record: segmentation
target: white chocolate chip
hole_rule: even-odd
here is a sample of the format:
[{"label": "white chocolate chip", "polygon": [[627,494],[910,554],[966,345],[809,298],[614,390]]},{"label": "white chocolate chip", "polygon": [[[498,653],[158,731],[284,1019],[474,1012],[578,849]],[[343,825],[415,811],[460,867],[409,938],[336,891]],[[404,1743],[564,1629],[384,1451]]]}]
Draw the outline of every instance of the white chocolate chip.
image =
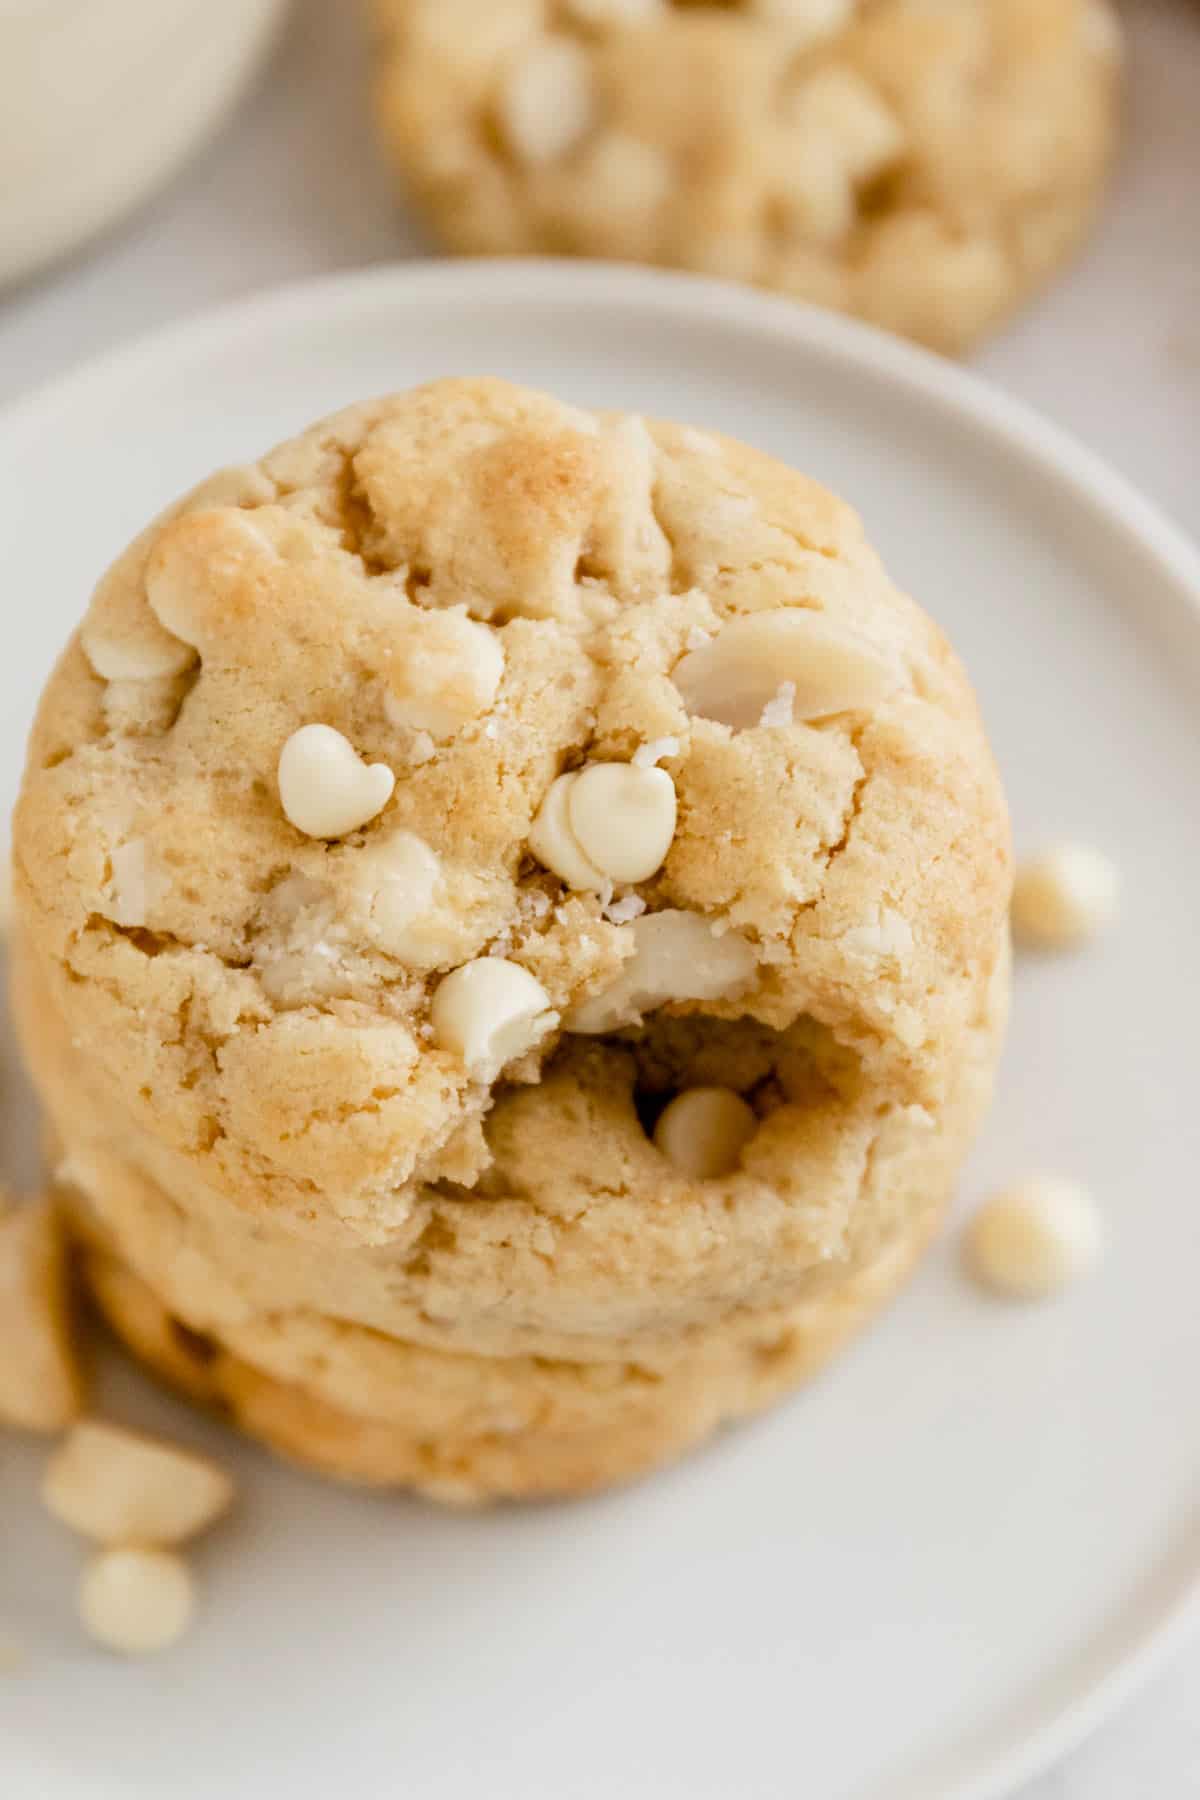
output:
[{"label": "white chocolate chip", "polygon": [[574,22],[585,26],[614,27],[641,24],[665,16],[667,8],[666,0],[566,0],[567,15]]},{"label": "white chocolate chip", "polygon": [[111,874],[111,919],[116,924],[129,929],[146,925],[150,897],[151,879],[147,847],[143,839],[137,838],[129,840],[113,849],[110,856]]},{"label": "white chocolate chip", "polygon": [[441,862],[435,852],[416,834],[400,830],[355,855],[354,870],[365,930],[373,942],[389,955],[413,967],[433,967],[452,951],[457,940],[454,922],[438,902],[444,891]]},{"label": "white chocolate chip", "polygon": [[669,910],[644,915],[626,928],[633,950],[613,985],[574,1006],[563,1020],[567,1030],[588,1035],[608,1032],[667,1002],[710,1001],[734,998],[745,990],[754,975],[756,960],[751,944],[734,930],[716,936],[709,921],[692,912]]},{"label": "white chocolate chip", "polygon": [[418,615],[402,634],[394,668],[389,673],[384,707],[391,722],[445,741],[493,705],[504,671],[504,655],[498,635],[490,627],[469,617],[464,607]]},{"label": "white chocolate chip", "polygon": [[484,956],[462,966],[444,978],[433,996],[431,1017],[438,1046],[460,1056],[471,1079],[491,1082],[505,1065],[538,1043],[559,1022],[543,987],[524,968],[503,958]]},{"label": "white chocolate chip", "polygon": [[109,616],[85,619],[80,631],[80,641],[85,655],[95,673],[106,681],[147,681],[175,675],[188,669],[196,660],[195,650],[164,628],[150,611],[144,610],[128,620],[118,621]]},{"label": "white chocolate chip", "polygon": [[312,838],[337,838],[355,830],[380,813],[390,799],[396,780],[391,770],[382,764],[365,765],[342,733],[322,724],[311,724],[294,731],[282,749],[278,770],[278,786],[283,810],[291,825]]},{"label": "white chocolate chip", "polygon": [[1103,1247],[1103,1227],[1093,1200],[1085,1189],[1061,1178],[1041,1177],[994,1197],[978,1210],[966,1233],[967,1266],[980,1282],[996,1292],[1012,1298],[1035,1299],[1049,1297],[1088,1272],[1097,1261]]},{"label": "white chocolate chip", "polygon": [[788,109],[791,125],[813,144],[829,144],[847,177],[856,182],[866,181],[879,173],[903,151],[906,136],[898,119],[875,90],[864,78],[847,68],[827,67],[808,75],[792,95]]},{"label": "white chocolate chip", "polygon": [[614,882],[633,883],[649,879],[663,864],[674,837],[677,811],[674,783],[667,771],[621,763],[595,763],[585,767],[567,792],[567,814],[572,832],[586,859]]},{"label": "white chocolate chip", "polygon": [[856,198],[853,178],[837,144],[824,137],[805,133],[799,139],[800,147],[780,170],[776,197],[784,209],[791,231],[805,239],[831,244],[844,237],[853,227],[856,215]]},{"label": "white chocolate chip", "polygon": [[710,644],[686,654],[676,666],[671,677],[690,713],[741,729],[757,725],[784,681],[794,686],[793,717],[800,721],[813,721],[845,711],[867,709],[878,703],[898,685],[898,672],[878,650],[818,613],[800,609],[755,613],[727,623]]},{"label": "white chocolate chip", "polygon": [[234,1493],[231,1478],[211,1460],[165,1442],[101,1420],[85,1420],[76,1424],[48,1462],[42,1489],[43,1502],[56,1519],[82,1535],[104,1545],[180,1545],[209,1526],[229,1509]]},{"label": "white chocolate chip", "polygon": [[611,886],[607,877],[588,860],[574,835],[569,816],[569,797],[579,772],[569,772],[556,778],[547,792],[533,821],[527,841],[529,850],[547,868],[573,889],[602,893]]},{"label": "white chocolate chip", "polygon": [[677,736],[665,736],[646,742],[638,747],[631,759],[633,766],[637,768],[653,768],[661,761],[678,756],[681,746]]},{"label": "white chocolate chip", "polygon": [[1014,888],[1011,915],[1014,932],[1019,942],[1048,949],[1075,948],[1092,940],[1116,918],[1120,885],[1116,868],[1101,852],[1080,844],[1063,843],[1019,865]]},{"label": "white chocolate chip", "polygon": [[594,98],[589,58],[583,49],[568,38],[545,38],[529,49],[511,72],[500,94],[499,121],[508,147],[523,164],[534,165],[551,162],[566,154],[587,132],[594,118]]},{"label": "white chocolate chip", "polygon": [[758,1121],[750,1107],[734,1090],[717,1086],[703,1086],[684,1091],[670,1102],[658,1119],[653,1136],[654,1144],[678,1169],[698,1180],[725,1176],[736,1169],[746,1146],[757,1131]]},{"label": "white chocolate chip", "polygon": [[622,221],[631,232],[644,228],[671,194],[675,179],[671,160],[661,148],[621,130],[605,130],[598,135],[588,151],[583,176],[587,186],[580,199],[591,197],[601,229],[614,230]]},{"label": "white chocolate chip", "polygon": [[79,1614],[88,1636],[106,1648],[127,1655],[152,1654],[168,1648],[182,1637],[190,1622],[194,1606],[193,1583],[185,1561],[166,1550],[141,1548],[121,1548],[98,1552],[85,1567],[79,1587]]},{"label": "white chocolate chip", "polygon": [[17,1205],[6,1211],[0,1196],[0,1422],[21,1430],[48,1432],[62,1430],[78,1414],[83,1386],[72,1340],[64,1235],[60,1217],[48,1199]]}]

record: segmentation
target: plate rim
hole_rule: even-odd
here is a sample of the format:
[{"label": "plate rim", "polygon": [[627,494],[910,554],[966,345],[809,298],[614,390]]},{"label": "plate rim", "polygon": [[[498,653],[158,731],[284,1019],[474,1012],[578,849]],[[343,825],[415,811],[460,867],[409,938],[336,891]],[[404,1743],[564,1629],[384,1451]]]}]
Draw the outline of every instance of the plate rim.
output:
[{"label": "plate rim", "polygon": [[[1076,436],[982,374],[851,318],[725,281],[634,265],[545,258],[439,258],[379,264],[267,287],[176,319],[79,362],[0,407],[0,440],[42,430],[108,384],[152,384],[156,366],[219,352],[232,336],[248,337],[386,301],[474,303],[508,308],[521,303],[620,306],[668,319],[724,325],[769,343],[782,354],[796,349],[851,366],[885,384],[907,402],[933,407],[1052,479],[1122,533],[1134,552],[1149,558],[1200,626],[1200,543],[1134,483]],[[1200,1563],[1180,1588],[1099,1659],[1099,1670],[1015,1743],[940,1791],[936,1800],[1002,1800],[1063,1758],[1150,1679],[1200,1627]]]}]

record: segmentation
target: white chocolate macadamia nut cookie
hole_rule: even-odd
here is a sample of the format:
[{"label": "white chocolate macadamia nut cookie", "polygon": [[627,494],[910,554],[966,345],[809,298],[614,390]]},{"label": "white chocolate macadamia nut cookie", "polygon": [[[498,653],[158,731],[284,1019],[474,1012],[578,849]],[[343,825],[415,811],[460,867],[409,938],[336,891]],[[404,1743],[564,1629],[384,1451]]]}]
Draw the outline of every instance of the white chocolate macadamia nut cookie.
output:
[{"label": "white chocolate macadamia nut cookie", "polygon": [[1073,252],[1093,218],[1114,139],[1120,64],[1120,28],[1110,0],[463,0],[373,0],[377,31],[377,112],[384,141],[409,195],[451,248],[469,253],[564,253],[679,266],[746,281],[843,310],[956,354],[998,323]]},{"label": "white chocolate macadamia nut cookie", "polygon": [[[641,418],[592,413],[495,381],[447,381],[353,409],[191,495],[146,532],[105,578],[42,698],[17,818],[15,1005],[61,1156],[60,1179],[126,1335],[191,1393],[217,1399],[271,1441],[320,1463],[445,1493],[572,1492],[651,1465],[776,1389],[748,1375],[763,1346],[806,1324],[777,1370],[806,1371],[897,1283],[933,1227],[988,1093],[1005,1020],[1010,859],[1004,801],[966,677],[936,627],[891,585],[851,509],[805,478],[741,444]],[[93,659],[88,644],[153,641],[157,629],[191,650],[173,666]],[[696,1357],[711,1362],[712,1405],[696,1401]],[[432,1450],[438,1404],[456,1424]],[[668,1383],[650,1407],[646,1370]]]}]

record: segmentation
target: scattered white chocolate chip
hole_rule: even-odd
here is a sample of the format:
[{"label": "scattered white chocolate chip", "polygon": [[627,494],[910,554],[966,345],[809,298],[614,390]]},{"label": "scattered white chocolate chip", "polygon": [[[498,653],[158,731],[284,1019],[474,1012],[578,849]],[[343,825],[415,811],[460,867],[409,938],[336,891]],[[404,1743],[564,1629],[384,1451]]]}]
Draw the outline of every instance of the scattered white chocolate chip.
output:
[{"label": "scattered white chocolate chip", "polygon": [[63,1524],[102,1545],[180,1545],[209,1526],[229,1509],[234,1493],[231,1477],[208,1458],[109,1422],[91,1419],[77,1423],[48,1461],[41,1494],[48,1511]]},{"label": "scattered white chocolate chip", "polygon": [[457,968],[441,981],[432,999],[431,1017],[437,1044],[461,1057],[472,1080],[491,1081],[506,1064],[532,1047],[559,1023],[545,990],[523,967],[505,959],[485,956]]},{"label": "scattered white chocolate chip", "polygon": [[621,763],[592,763],[580,771],[567,793],[567,815],[572,834],[588,862],[613,881],[631,883],[648,880],[664,862],[675,833],[677,806],[674,784],[667,771]]},{"label": "scattered white chocolate chip", "polygon": [[810,721],[879,704],[898,684],[898,672],[879,651],[820,613],[796,609],[756,613],[730,621],[710,644],[685,654],[671,675],[689,713],[741,729],[757,725],[784,681],[794,687],[792,709],[795,720]]},{"label": "scattered white chocolate chip", "polygon": [[1011,910],[1012,926],[1019,942],[1043,948],[1064,949],[1080,946],[1097,936],[1116,917],[1119,887],[1117,870],[1111,861],[1097,850],[1078,844],[1062,843],[1018,865]]},{"label": "scattered white chocolate chip", "polygon": [[181,1638],[190,1623],[194,1605],[193,1583],[185,1561],[168,1551],[144,1548],[121,1548],[101,1551],[90,1559],[83,1572],[79,1589],[79,1616],[89,1636],[104,1647],[125,1655],[149,1654],[165,1650]]},{"label": "scattered white chocolate chip", "polygon": [[569,817],[569,797],[579,772],[568,772],[556,778],[547,792],[532,823],[527,842],[531,854],[573,889],[601,893],[610,887],[609,879],[589,861],[575,837]]},{"label": "scattered white chocolate chip", "polygon": [[828,144],[840,168],[853,181],[870,180],[899,155],[905,146],[905,135],[899,120],[872,86],[852,69],[830,66],[807,75],[791,96],[788,109],[791,125],[814,144]]},{"label": "scattered white chocolate chip", "polygon": [[640,24],[665,15],[667,8],[667,0],[566,0],[567,16],[575,22],[584,25],[605,27]]},{"label": "scattered white chocolate chip", "polygon": [[795,684],[789,680],[781,683],[776,693],[763,709],[758,724],[764,728],[784,728],[794,724]]},{"label": "scattered white chocolate chip", "polygon": [[546,37],[533,45],[512,70],[499,94],[499,122],[510,151],[522,162],[531,166],[556,160],[573,147],[587,132],[594,118],[594,98],[589,60],[585,51],[570,39]]},{"label": "scattered white chocolate chip", "polygon": [[71,1333],[65,1239],[59,1214],[49,1199],[20,1203],[7,1210],[0,1195],[0,1423],[27,1431],[58,1432],[78,1415],[82,1397],[82,1382]]},{"label": "scattered white chocolate chip", "polygon": [[471,618],[464,607],[422,613],[408,620],[399,640],[394,667],[389,672],[384,704],[391,722],[428,735],[435,740],[446,740],[492,706],[503,675],[504,655],[498,635],[487,625]]},{"label": "scattered white chocolate chip", "polygon": [[195,650],[167,630],[149,610],[140,609],[134,616],[119,620],[107,615],[97,618],[88,615],[80,629],[80,642],[92,670],[105,681],[146,681],[176,675],[188,669],[196,660]]},{"label": "scattered white chocolate chip", "polygon": [[563,1019],[567,1030],[588,1035],[610,1031],[669,1001],[709,1001],[734,998],[744,990],[753,977],[756,961],[752,946],[735,930],[716,935],[710,922],[698,914],[674,909],[645,914],[626,927],[633,950],[614,983],[607,989],[577,1004]]},{"label": "scattered white chocolate chip", "polygon": [[659,1117],[653,1135],[654,1144],[677,1168],[696,1179],[711,1179],[729,1174],[738,1166],[743,1151],[757,1130],[759,1122],[750,1107],[734,1090],[717,1086],[703,1086],[686,1090],[673,1099]]},{"label": "scattered white chocolate chip", "polygon": [[395,776],[385,764],[365,765],[344,735],[325,724],[311,724],[294,731],[283,747],[278,766],[278,784],[282,808],[291,825],[312,838],[336,838],[353,831],[375,817],[386,806],[395,786]]},{"label": "scattered white chocolate chip", "polygon": [[680,749],[680,740],[675,736],[665,736],[646,742],[639,746],[632,756],[632,765],[637,768],[653,768],[661,761],[678,756]]},{"label": "scattered white chocolate chip", "polygon": [[[685,448],[695,454],[710,456],[719,455],[721,450],[720,441],[711,434],[688,426],[680,431],[680,441]],[[693,632],[699,628],[693,627]],[[689,648],[697,646],[689,645]]]},{"label": "scattered white chocolate chip", "polygon": [[1090,1193],[1076,1183],[1053,1177],[1040,1177],[995,1196],[979,1209],[967,1230],[965,1245],[968,1267],[981,1283],[1004,1296],[1023,1299],[1046,1298],[1086,1274],[1098,1260],[1103,1246],[1103,1227]]}]

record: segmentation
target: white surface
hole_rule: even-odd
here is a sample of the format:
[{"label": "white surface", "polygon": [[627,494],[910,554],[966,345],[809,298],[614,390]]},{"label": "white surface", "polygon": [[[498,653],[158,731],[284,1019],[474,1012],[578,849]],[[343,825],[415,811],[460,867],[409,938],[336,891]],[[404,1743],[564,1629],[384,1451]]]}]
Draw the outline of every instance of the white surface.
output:
[{"label": "white surface", "polygon": [[254,65],[263,57],[284,0],[53,0],[7,0],[0,17],[0,281],[16,280],[93,237],[159,188],[231,108]]},{"label": "white surface", "polygon": [[[414,252],[421,240],[396,212],[374,156],[361,102],[362,69],[349,6],[304,0],[270,75],[220,143],[118,237],[47,282],[0,301],[0,397],[12,396],[101,347],[211,302],[291,277]],[[1200,14],[1193,0],[1131,0],[1132,62],[1127,134],[1110,209],[1087,258],[981,358],[983,369],[1075,430],[1195,531],[1200,524],[1200,209],[1195,200],[1200,161]],[[1200,1787],[1200,1645],[1195,1645],[1082,1749],[1021,1790],[1022,1800],[1176,1800]],[[18,1623],[32,1652],[31,1668],[1,1704],[26,1706],[45,1658],[79,1651],[71,1611],[73,1556],[55,1531],[30,1523],[32,1555],[21,1560],[0,1537],[0,1639]],[[300,1481],[287,1485],[282,1507],[256,1488],[239,1529],[204,1553],[213,1627],[232,1605],[234,1630],[254,1619],[259,1562],[281,1566],[272,1533],[298,1533],[322,1491]],[[318,1696],[326,1658],[355,1634],[354,1601],[323,1577],[314,1596],[292,1576],[287,1624],[307,1633],[323,1604],[325,1640],[311,1652],[297,1686],[307,1699]],[[184,1680],[178,1660],[153,1671],[97,1671],[88,1659],[89,1679],[103,1679],[113,1704],[113,1726],[96,1753],[143,1732],[146,1706]],[[401,1636],[431,1598],[439,1615],[438,1574],[449,1552],[444,1538],[429,1569],[410,1555],[407,1507],[403,1529],[377,1562],[379,1584],[392,1587]],[[1087,1120],[1059,1136],[1046,1103],[1025,1120],[1008,1157],[993,1148],[993,1173],[1004,1180],[1052,1152],[1075,1174],[1089,1136]],[[292,1677],[276,1668],[275,1625],[246,1637],[247,1697],[212,1728],[218,1738],[253,1713],[260,1661],[272,1690]],[[1050,791],[1020,821],[1023,839],[1106,824],[1097,787],[1084,818]],[[463,1686],[487,1682],[492,1657],[503,1669],[518,1650],[506,1617],[499,1638],[465,1646]],[[828,1800],[804,1778],[806,1687],[802,1674],[787,1702],[798,1729],[789,1795]],[[1087,1029],[1065,1008],[1053,1043],[1041,1052],[1044,1068],[1089,1049]],[[55,1689],[42,1695],[25,1745],[58,1741],[71,1714],[57,1711]],[[37,597],[10,591],[8,657],[17,658]],[[264,1726],[252,1791],[273,1796],[276,1748]],[[397,1709],[397,1772],[414,1704],[398,1675],[389,1703]],[[30,1455],[0,1481],[27,1506],[37,1457]],[[483,1606],[469,1601],[443,1631],[479,1629]],[[143,1410],[199,1437],[175,1410],[142,1399]],[[547,1583],[535,1582],[532,1603],[554,1589],[556,1548],[547,1545]],[[624,1774],[620,1792],[648,1792],[652,1773]],[[26,1800],[0,1749],[0,1787]],[[1082,1508],[1085,1518],[1107,1501],[1099,1485]],[[1130,1168],[1131,1195],[1152,1192],[1138,1170]],[[1181,1207],[1196,1188],[1192,1170],[1174,1197]],[[772,1478],[750,1470],[742,1476],[758,1493]],[[505,1795],[504,1772],[479,1790]],[[865,1702],[853,1729],[871,1730]],[[355,1501],[350,1508],[373,1520],[375,1507]],[[1179,941],[1185,949],[1194,935],[1190,920]],[[472,1758],[455,1732],[463,1767]],[[872,1469],[872,1492],[888,1482]],[[88,1767],[85,1743],[74,1767]],[[862,1354],[880,1355],[878,1337]]]},{"label": "white surface", "polygon": [[[351,396],[482,364],[587,403],[638,407],[751,438],[853,495],[894,572],[942,621],[975,674],[1023,837],[1071,828],[1121,855],[1128,896],[1120,927],[1085,958],[1024,967],[1000,1100],[968,1185],[973,1194],[1033,1165],[1060,1165],[1096,1189],[1113,1245],[1098,1277],[1042,1311],[990,1305],[962,1280],[947,1240],[891,1317],[808,1394],[653,1483],[593,1503],[463,1518],[316,1486],[243,1449],[244,1516],[207,1557],[211,1606],[193,1639],[134,1682],[82,1648],[63,1619],[64,1549],[30,1505],[34,1454],[12,1456],[0,1478],[6,1620],[34,1653],[30,1673],[0,1695],[7,1754],[55,1776],[54,1800],[248,1793],[251,1767],[299,1800],[347,1782],[372,1795],[393,1783],[428,1800],[610,1800],[615,1793],[658,1800],[809,1794],[822,1800],[979,1800],[999,1794],[1080,1731],[1178,1623],[1197,1572],[1200,1445],[1194,1410],[1200,1212],[1184,1203],[1200,1158],[1192,1021],[1175,997],[1200,991],[1194,798],[1200,763],[1200,559],[1087,456],[947,365],[837,320],[737,291],[632,271],[465,264],[378,272],[251,304],[117,357],[0,422],[0,558],[14,592],[36,596],[21,657],[0,666],[5,756],[14,758],[30,693],[97,567],[156,506],[212,466],[249,453]],[[74,496],[71,532],[61,531],[62,493]]]}]

